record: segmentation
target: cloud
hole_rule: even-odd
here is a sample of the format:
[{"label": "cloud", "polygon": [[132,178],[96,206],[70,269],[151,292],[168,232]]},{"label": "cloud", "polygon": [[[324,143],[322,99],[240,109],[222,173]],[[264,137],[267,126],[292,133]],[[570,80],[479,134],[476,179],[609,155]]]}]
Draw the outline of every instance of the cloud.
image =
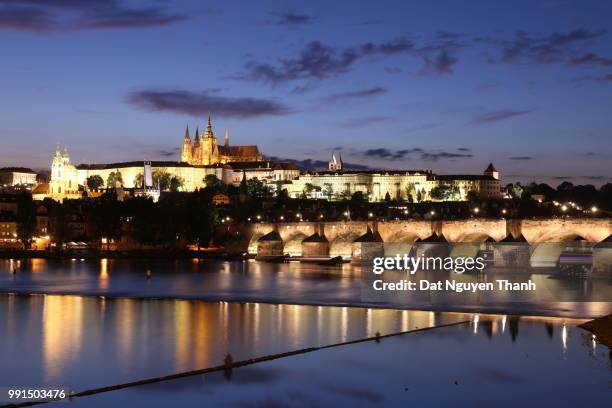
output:
[{"label": "cloud", "polygon": [[508,119],[530,113],[530,110],[518,110],[506,109],[502,109],[482,114],[474,119],[469,123],[477,125],[490,123]]},{"label": "cloud", "polygon": [[440,159],[448,159],[467,158],[471,158],[475,156],[473,154],[463,153],[453,153],[447,152],[431,153],[425,152],[421,155],[421,159],[425,161],[432,161],[434,162]]},{"label": "cloud", "polygon": [[293,26],[300,25],[309,24],[313,23],[316,19],[316,17],[308,15],[303,14],[299,14],[288,12],[289,13],[278,14],[274,14],[279,18],[275,22],[276,25]]},{"label": "cloud", "polygon": [[467,152],[471,151],[471,149],[463,147],[457,149],[458,151]]},{"label": "cloud", "polygon": [[172,157],[176,156],[179,152],[180,148],[174,148],[170,149],[159,149],[155,151],[154,152],[155,155],[162,157]]},{"label": "cloud", "polygon": [[356,99],[360,99],[372,97],[382,95],[388,92],[387,88],[379,87],[370,88],[354,91],[340,93],[336,93],[329,96],[325,99],[335,102],[338,101]]},{"label": "cloud", "polygon": [[0,29],[16,31],[37,32],[60,32],[95,29],[126,28],[140,28],[164,26],[188,19],[187,15],[180,13],[172,13],[159,6],[139,7],[127,7],[119,0],[92,0],[88,1],[72,0],[0,0]]},{"label": "cloud", "polygon": [[454,39],[436,40],[427,44],[418,46],[414,41],[401,37],[389,41],[378,43],[367,42],[357,46],[341,48],[331,46],[318,41],[311,41],[297,56],[278,59],[275,63],[261,62],[250,60],[244,65],[245,73],[233,76],[229,79],[252,80],[276,84],[289,81],[314,79],[321,80],[347,72],[358,61],[367,57],[376,56],[387,57],[402,54],[410,55],[422,59],[424,65],[422,73],[450,73],[458,60],[452,55],[465,46]]},{"label": "cloud", "polygon": [[579,57],[575,57],[569,60],[570,64],[577,65],[598,65],[607,67],[612,65],[612,59],[610,58],[603,57],[597,54],[593,53],[588,53]]},{"label": "cloud", "polygon": [[375,54],[390,55],[401,53],[414,50],[415,46],[414,42],[405,38],[399,38],[382,43],[378,44],[370,43],[366,43],[360,46],[361,55],[371,55]]},{"label": "cloud", "polygon": [[245,66],[247,73],[233,78],[238,79],[243,79],[260,80],[265,82],[276,83],[301,79],[323,79],[339,73],[346,72],[351,65],[360,57],[354,51],[347,50],[339,52],[333,48],[317,41],[308,44],[304,50],[297,57],[280,60],[278,65],[274,66],[266,63],[259,63],[252,61],[248,62]]},{"label": "cloud", "polygon": [[428,122],[430,123],[425,123],[420,125],[416,125],[405,129],[404,131],[408,133],[410,133],[418,131],[426,130],[434,128],[439,126],[442,124],[435,122]]},{"label": "cloud", "polygon": [[210,91],[194,92],[179,90],[162,91],[158,90],[145,90],[130,93],[127,97],[127,101],[139,108],[148,111],[166,111],[196,116],[200,116],[212,112],[218,115],[230,117],[248,118],[269,115],[285,115],[292,112],[285,105],[273,100],[245,97],[228,97],[216,95]]},{"label": "cloud", "polygon": [[509,157],[510,160],[521,161],[525,161],[532,160],[535,158],[531,156],[512,156],[514,157]]},{"label": "cloud", "polygon": [[603,83],[612,82],[612,74],[605,74],[603,75],[589,75],[578,77],[571,78],[565,81],[574,84],[579,85],[590,82]]},{"label": "cloud", "polygon": [[337,122],[336,125],[340,127],[349,128],[358,128],[368,126],[373,124],[380,123],[390,120],[390,117],[382,116],[366,116],[364,117],[358,117],[349,119],[341,122]]},{"label": "cloud", "polygon": [[368,149],[359,153],[365,157],[381,159],[396,160],[400,160],[404,158],[413,153],[420,153],[424,151],[420,148],[416,148],[397,150],[393,151],[386,148],[377,148],[373,149]]},{"label": "cloud", "polygon": [[[310,159],[300,160],[294,159],[282,158],[275,156],[266,156],[266,159],[273,161],[282,162],[288,162],[292,163],[296,165],[302,170],[328,170],[328,161]],[[344,169],[349,170],[369,170],[372,168],[366,165],[347,162],[343,161]]]},{"label": "cloud", "polygon": [[487,37],[482,37],[474,39],[475,42],[487,43],[496,46],[500,49],[501,55],[498,59],[494,58],[489,59],[492,62],[514,62],[547,63],[566,62],[571,63],[577,53],[581,51],[587,42],[604,36],[608,31],[604,29],[596,30],[590,30],[582,28],[562,33],[553,33],[546,35],[539,35],[520,30],[515,32],[514,38],[510,40]]}]

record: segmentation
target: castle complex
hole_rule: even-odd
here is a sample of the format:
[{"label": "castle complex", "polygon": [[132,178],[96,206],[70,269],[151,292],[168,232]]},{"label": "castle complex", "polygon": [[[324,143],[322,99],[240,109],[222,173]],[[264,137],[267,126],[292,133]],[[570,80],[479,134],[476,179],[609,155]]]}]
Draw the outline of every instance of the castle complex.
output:
[{"label": "castle complex", "polygon": [[205,130],[200,136],[197,129],[194,138],[193,145],[191,142],[188,126],[186,130],[183,142],[180,161],[194,165],[209,165],[222,164],[234,162],[258,162],[263,161],[263,157],[260,153],[257,145],[235,146],[230,146],[229,141],[229,132],[226,128],[225,135],[225,140],[223,145],[218,145],[216,136],[212,129],[212,123],[210,115],[209,116]]},{"label": "castle complex", "polygon": [[[224,183],[237,185],[244,180],[257,179],[275,188],[286,189],[291,198],[344,199],[359,191],[369,201],[379,201],[395,199],[417,202],[427,200],[466,200],[470,192],[485,198],[496,198],[501,196],[500,174],[491,163],[482,175],[436,175],[430,171],[414,170],[346,170],[340,154],[333,152],[326,171],[300,171],[294,164],[273,162],[265,159],[256,145],[231,146],[229,142],[229,133],[226,129],[224,143],[220,145],[213,130],[212,121],[209,115],[203,134],[196,131],[192,142],[188,127],[185,133],[178,161],[148,161],[154,178],[159,180],[161,175],[174,179],[180,191],[192,191],[205,187],[205,177],[212,174]],[[143,161],[100,164],[72,164],[67,151],[57,148],[52,161],[49,188],[37,188],[38,197],[47,196],[57,200],[82,197],[88,189],[88,179],[97,176],[103,181],[101,188],[121,187],[125,189],[138,189],[143,187]]]}]

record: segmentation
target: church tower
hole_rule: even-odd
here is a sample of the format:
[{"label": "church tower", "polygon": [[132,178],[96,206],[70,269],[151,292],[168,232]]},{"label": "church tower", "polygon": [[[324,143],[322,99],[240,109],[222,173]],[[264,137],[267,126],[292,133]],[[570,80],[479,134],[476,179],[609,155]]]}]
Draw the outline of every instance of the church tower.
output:
[{"label": "church tower", "polygon": [[199,132],[199,128],[196,128],[196,132],[194,136],[194,140],[192,152],[192,160],[191,164],[197,165],[201,164],[202,156],[201,146]]},{"label": "church tower", "polygon": [[328,166],[330,171],[342,171],[343,167],[343,165],[340,153],[339,154],[337,159],[335,153],[336,152],[332,152],[332,156],[330,162],[329,160]]},{"label": "church tower", "polygon": [[499,180],[500,177],[499,172],[493,165],[491,162],[488,167],[485,169],[484,174],[485,176],[489,176],[494,178],[495,180]]},{"label": "church tower", "polygon": [[208,165],[215,164],[219,162],[219,155],[216,136],[214,134],[212,128],[212,123],[210,114],[209,113],[207,125],[201,140],[201,147],[202,153],[201,164]]},{"label": "church tower", "polygon": [[192,159],[192,148],[188,125],[185,132],[181,154],[181,158],[180,161],[183,162],[187,163],[191,163]]}]

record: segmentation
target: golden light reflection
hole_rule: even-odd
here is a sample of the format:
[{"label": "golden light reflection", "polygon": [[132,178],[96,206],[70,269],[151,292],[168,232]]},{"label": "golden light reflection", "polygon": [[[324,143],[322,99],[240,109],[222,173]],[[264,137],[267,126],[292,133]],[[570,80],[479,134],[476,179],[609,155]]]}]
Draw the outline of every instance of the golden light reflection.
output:
[{"label": "golden light reflection", "polygon": [[78,359],[82,345],[83,311],[83,298],[75,296],[48,296],[44,295],[42,330],[43,335],[42,346],[44,378],[47,383],[57,383],[61,380],[63,371],[71,364],[73,359]]},{"label": "golden light reflection", "polygon": [[563,347],[563,351],[565,352],[567,351],[568,343],[567,345],[568,336],[568,332],[567,327],[565,323],[563,323],[562,329],[561,336]]}]

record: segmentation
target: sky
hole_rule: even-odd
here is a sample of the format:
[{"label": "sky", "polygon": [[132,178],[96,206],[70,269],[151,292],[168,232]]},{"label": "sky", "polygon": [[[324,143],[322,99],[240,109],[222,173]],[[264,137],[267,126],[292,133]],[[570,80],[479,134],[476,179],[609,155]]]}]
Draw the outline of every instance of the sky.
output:
[{"label": "sky", "polygon": [[266,157],[297,160],[306,165],[321,165],[335,149],[352,168],[427,169],[441,174],[480,173],[492,161],[505,181],[592,184],[612,183],[612,1],[531,0],[527,1],[299,1],[248,1],[0,0],[0,166],[22,166],[48,170],[56,145],[67,148],[74,164],[143,160],[178,160],[185,128],[202,130],[209,112],[221,143],[227,127],[231,144],[257,144]]}]

